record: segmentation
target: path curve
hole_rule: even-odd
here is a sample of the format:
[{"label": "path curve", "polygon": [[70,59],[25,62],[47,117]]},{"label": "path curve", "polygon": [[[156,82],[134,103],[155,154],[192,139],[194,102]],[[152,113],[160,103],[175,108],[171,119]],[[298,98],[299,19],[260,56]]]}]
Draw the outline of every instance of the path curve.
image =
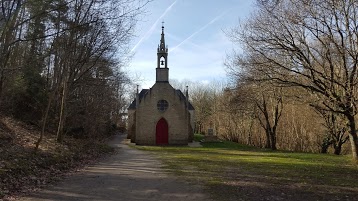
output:
[{"label": "path curve", "polygon": [[125,135],[118,135],[113,138],[110,144],[119,148],[118,153],[110,157],[75,174],[52,186],[19,199],[21,201],[92,201],[172,201],[206,201],[210,200],[201,186],[190,184],[179,179],[172,175],[168,174],[161,168],[164,165],[154,156],[149,153],[131,148],[124,143]]}]

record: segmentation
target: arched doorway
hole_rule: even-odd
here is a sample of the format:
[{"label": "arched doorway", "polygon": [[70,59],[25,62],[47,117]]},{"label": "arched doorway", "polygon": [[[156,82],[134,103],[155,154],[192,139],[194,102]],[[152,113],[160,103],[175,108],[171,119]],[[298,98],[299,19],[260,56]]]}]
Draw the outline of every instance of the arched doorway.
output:
[{"label": "arched doorway", "polygon": [[168,125],[167,121],[163,118],[162,118],[157,122],[156,129],[156,143],[157,145],[161,145],[168,144]]}]

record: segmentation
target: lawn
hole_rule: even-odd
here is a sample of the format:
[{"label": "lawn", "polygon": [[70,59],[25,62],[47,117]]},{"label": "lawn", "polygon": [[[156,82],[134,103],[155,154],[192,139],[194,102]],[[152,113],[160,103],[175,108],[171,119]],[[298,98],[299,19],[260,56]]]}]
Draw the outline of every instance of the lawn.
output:
[{"label": "lawn", "polygon": [[[350,156],[339,156],[323,154],[301,153],[297,153],[281,151],[274,151],[246,146],[231,142],[218,142],[216,143],[202,143],[203,147],[194,148],[190,147],[179,147],[135,146],[139,149],[149,151],[159,156],[167,170],[183,179],[191,183],[203,184],[214,200],[303,200],[356,200],[358,193],[358,167],[352,163]],[[200,135],[195,137],[200,140]]]}]

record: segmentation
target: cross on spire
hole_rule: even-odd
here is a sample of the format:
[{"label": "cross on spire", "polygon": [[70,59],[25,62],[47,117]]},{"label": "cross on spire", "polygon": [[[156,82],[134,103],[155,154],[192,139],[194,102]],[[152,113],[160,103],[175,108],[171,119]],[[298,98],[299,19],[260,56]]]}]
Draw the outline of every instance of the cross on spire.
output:
[{"label": "cross on spire", "polygon": [[162,34],[164,34],[164,21],[162,21]]}]

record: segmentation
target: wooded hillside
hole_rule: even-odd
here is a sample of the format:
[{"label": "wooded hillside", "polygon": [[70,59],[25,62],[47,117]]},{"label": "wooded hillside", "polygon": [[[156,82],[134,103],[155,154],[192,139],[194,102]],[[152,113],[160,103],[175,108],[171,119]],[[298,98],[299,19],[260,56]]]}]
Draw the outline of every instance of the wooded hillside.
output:
[{"label": "wooded hillside", "polygon": [[96,140],[84,139],[77,139],[66,137],[62,143],[57,143],[56,136],[46,132],[46,136],[36,153],[34,151],[34,146],[41,131],[37,126],[27,124],[21,121],[8,117],[0,116],[0,201],[4,197],[5,200],[12,199],[14,195],[17,196],[48,185],[62,179],[68,172],[75,171],[82,168],[86,165],[93,163],[107,154],[115,152],[113,148]]},{"label": "wooded hillside", "polygon": [[54,180],[64,172],[75,169],[113,150],[102,143],[118,126],[123,126],[123,119],[122,114],[127,107],[124,98],[126,91],[126,85],[131,84],[128,76],[123,69],[130,57],[128,50],[128,44],[133,36],[134,28],[138,18],[147,2],[139,0],[111,0],[107,1],[87,0],[1,0],[0,11],[0,199],[5,195],[9,195],[46,184]]},{"label": "wooded hillside", "polygon": [[12,1],[1,1],[0,26],[0,113],[12,116],[42,128],[41,136],[37,142],[38,147],[46,130],[56,133],[58,142],[63,139],[64,134],[84,138],[100,138],[121,121],[121,115],[126,107],[126,103],[123,99],[125,87],[130,81],[123,68],[129,57],[127,46],[133,34],[135,24],[145,2],[134,0],[127,1],[119,0],[102,1],[92,0],[88,1],[58,0],[16,0]]}]

